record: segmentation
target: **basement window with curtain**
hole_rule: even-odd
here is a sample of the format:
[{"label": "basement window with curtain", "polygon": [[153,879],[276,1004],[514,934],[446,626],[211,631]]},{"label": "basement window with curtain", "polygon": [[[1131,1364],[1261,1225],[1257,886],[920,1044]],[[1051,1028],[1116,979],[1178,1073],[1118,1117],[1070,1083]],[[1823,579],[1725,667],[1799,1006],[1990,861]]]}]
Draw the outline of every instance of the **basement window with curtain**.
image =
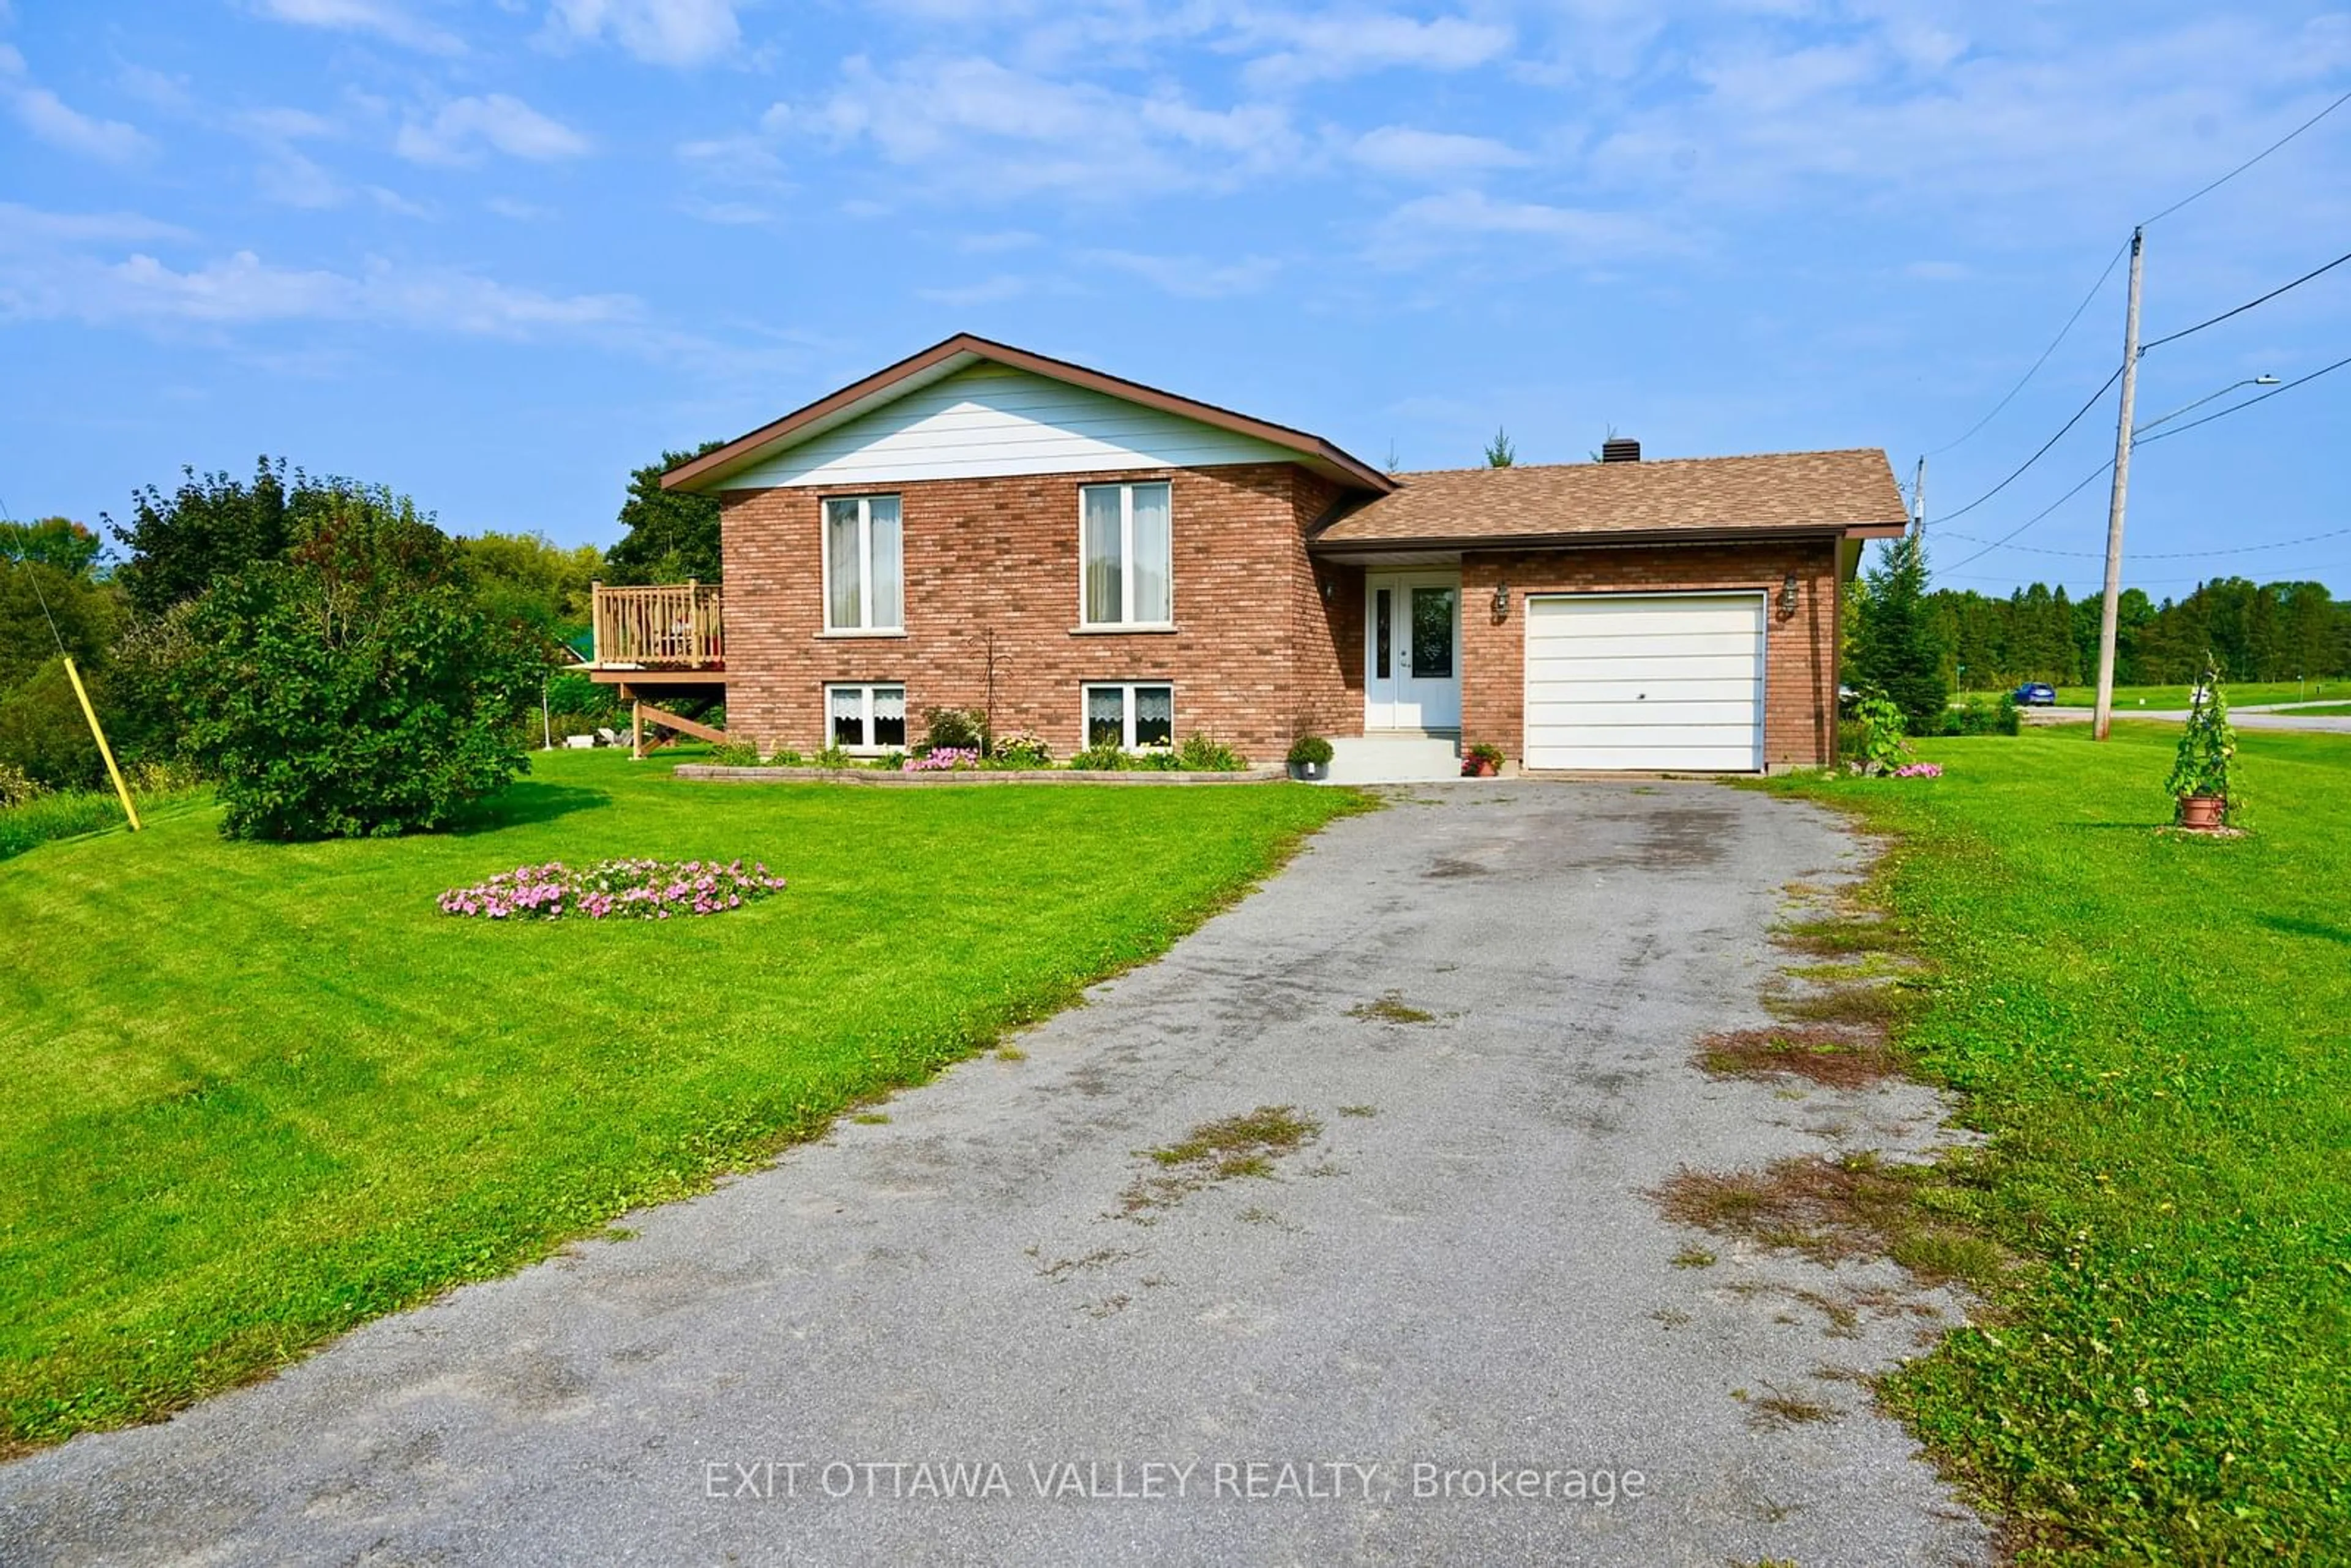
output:
[{"label": "basement window with curtain", "polygon": [[1081,627],[1172,630],[1171,486],[1163,482],[1081,486]]},{"label": "basement window with curtain", "polygon": [[1128,750],[1173,745],[1172,686],[1162,684],[1088,685],[1084,689],[1087,745],[1113,746]]},{"label": "basement window with curtain", "polygon": [[873,753],[903,749],[906,739],[905,688],[901,685],[835,685],[827,687],[828,742],[846,751]]}]

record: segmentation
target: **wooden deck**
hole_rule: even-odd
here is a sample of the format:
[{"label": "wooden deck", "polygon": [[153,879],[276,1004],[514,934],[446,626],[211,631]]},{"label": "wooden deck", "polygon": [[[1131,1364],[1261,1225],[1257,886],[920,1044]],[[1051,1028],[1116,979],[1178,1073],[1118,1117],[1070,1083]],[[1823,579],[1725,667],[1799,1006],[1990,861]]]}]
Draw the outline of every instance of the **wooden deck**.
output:
[{"label": "wooden deck", "polygon": [[721,591],[717,586],[691,581],[681,584],[616,586],[594,583],[591,597],[592,652],[589,668],[595,678],[607,684],[654,685],[723,684],[725,679],[724,634]]}]

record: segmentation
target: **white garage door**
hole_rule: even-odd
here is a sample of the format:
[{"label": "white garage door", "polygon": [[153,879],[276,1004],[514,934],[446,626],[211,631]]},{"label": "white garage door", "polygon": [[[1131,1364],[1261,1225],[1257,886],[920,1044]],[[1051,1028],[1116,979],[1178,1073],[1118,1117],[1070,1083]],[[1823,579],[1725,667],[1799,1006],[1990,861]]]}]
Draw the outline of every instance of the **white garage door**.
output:
[{"label": "white garage door", "polygon": [[1669,595],[1530,596],[1526,604],[1525,766],[1537,768],[1750,770],[1761,768],[1765,601],[1761,593]]}]

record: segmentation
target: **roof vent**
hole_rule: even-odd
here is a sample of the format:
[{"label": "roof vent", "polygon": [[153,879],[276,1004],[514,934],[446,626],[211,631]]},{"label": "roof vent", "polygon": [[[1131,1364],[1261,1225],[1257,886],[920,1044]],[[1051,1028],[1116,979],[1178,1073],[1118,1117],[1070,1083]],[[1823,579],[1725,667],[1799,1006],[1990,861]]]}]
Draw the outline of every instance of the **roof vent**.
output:
[{"label": "roof vent", "polygon": [[1628,437],[1610,436],[1604,441],[1600,460],[1604,463],[1638,463],[1641,459],[1641,446],[1637,439]]}]

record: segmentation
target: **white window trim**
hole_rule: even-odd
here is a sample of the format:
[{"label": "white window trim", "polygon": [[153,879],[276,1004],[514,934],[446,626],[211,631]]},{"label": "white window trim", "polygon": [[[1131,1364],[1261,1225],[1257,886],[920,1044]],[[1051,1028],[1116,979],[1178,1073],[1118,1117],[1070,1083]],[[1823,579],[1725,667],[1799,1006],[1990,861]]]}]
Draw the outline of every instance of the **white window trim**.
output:
[{"label": "white window trim", "polygon": [[[904,510],[902,495],[887,491],[852,496],[836,495],[820,497],[819,511],[823,636],[904,636],[904,622],[906,588],[904,567]],[[833,622],[832,563],[831,542],[830,509],[834,503],[852,501],[857,504],[859,565],[862,573],[859,609],[868,618],[865,624],[840,627]],[[879,625],[871,622],[873,599],[872,502],[883,497],[899,501],[900,581],[901,614],[897,624]]]},{"label": "white window trim", "polygon": [[897,689],[902,693],[902,704],[905,702],[906,685],[899,680],[826,682],[821,687],[824,706],[823,747],[832,747],[832,704],[835,692],[854,691],[862,693],[862,718],[863,732],[869,738],[865,744],[841,747],[844,753],[854,756],[879,756],[907,749],[904,744],[893,746],[876,743],[870,738],[874,735],[873,692],[878,686]]},{"label": "white window trim", "polygon": [[[1172,482],[1167,480],[1140,480],[1079,486],[1078,551],[1078,623],[1074,631],[1081,632],[1171,632],[1176,630],[1174,578],[1175,530]],[[1168,490],[1168,581],[1169,620],[1145,622],[1133,619],[1135,576],[1131,567],[1134,557],[1133,491],[1141,485],[1161,486]],[[1086,573],[1085,497],[1091,491],[1113,489],[1120,493],[1120,609],[1122,619],[1104,622],[1088,618]]]},{"label": "white window trim", "polygon": [[1172,680],[1144,679],[1128,681],[1089,681],[1081,684],[1080,738],[1081,749],[1092,747],[1091,701],[1094,692],[1111,690],[1122,693],[1122,742],[1120,749],[1131,753],[1147,749],[1135,739],[1136,716],[1135,691],[1144,687],[1167,690],[1169,696],[1169,745],[1174,746],[1176,733],[1175,684]]}]

